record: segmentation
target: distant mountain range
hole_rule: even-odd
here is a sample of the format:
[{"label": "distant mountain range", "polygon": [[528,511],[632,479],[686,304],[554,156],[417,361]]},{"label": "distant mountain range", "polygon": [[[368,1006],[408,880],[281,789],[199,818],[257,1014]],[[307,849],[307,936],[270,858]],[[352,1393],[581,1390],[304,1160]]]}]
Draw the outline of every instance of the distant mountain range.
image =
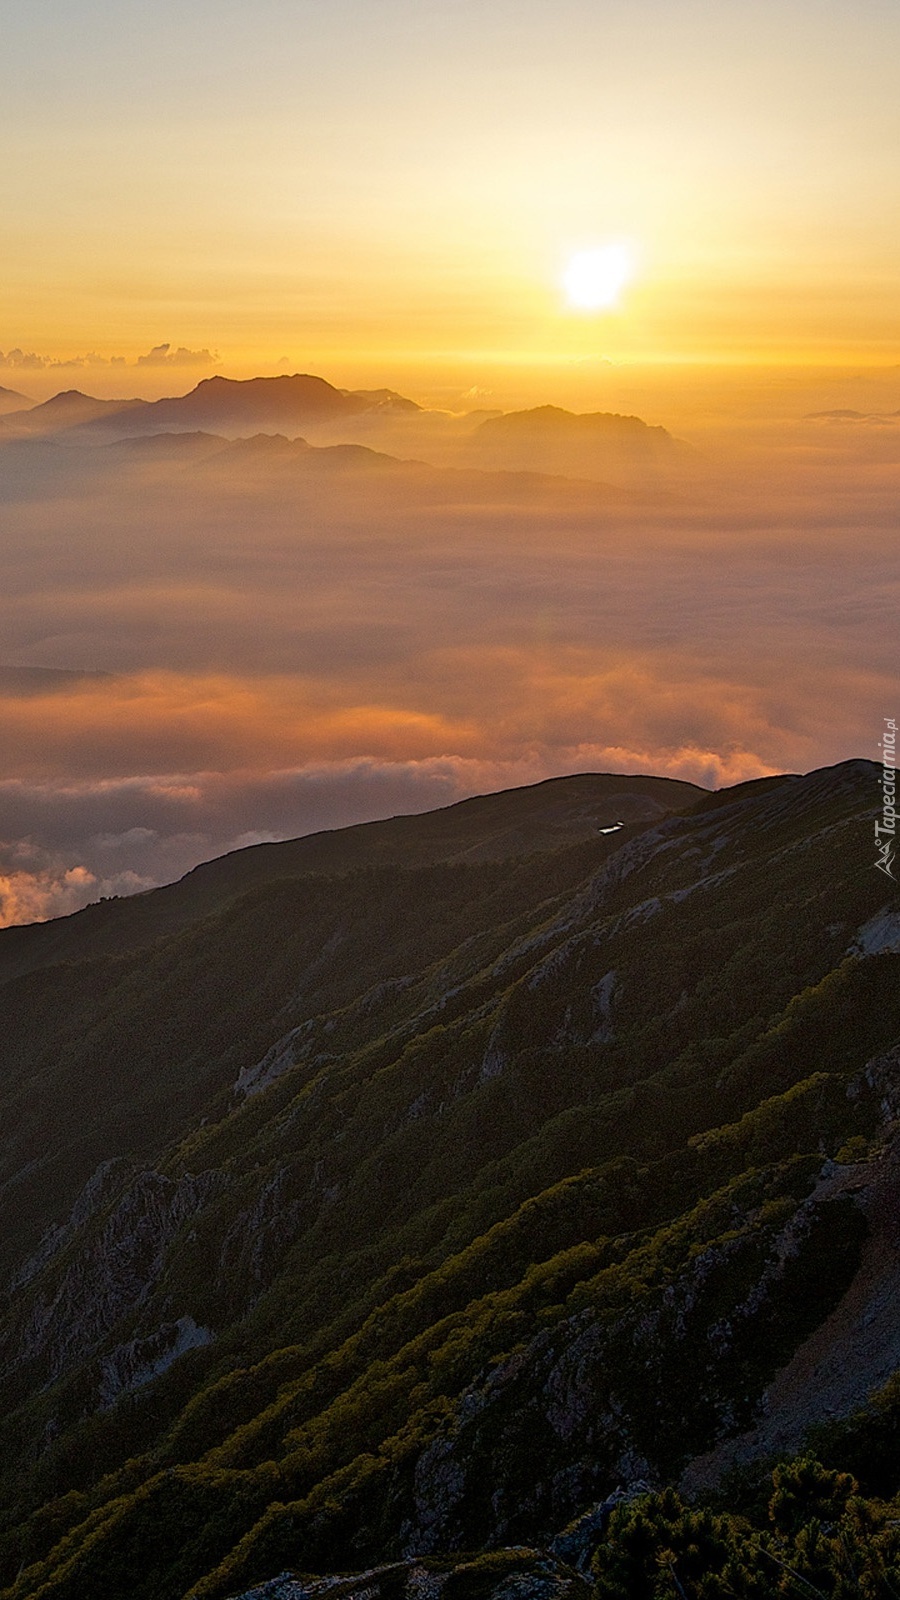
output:
[{"label": "distant mountain range", "polygon": [[0,386],[0,414],[8,412],[14,412],[30,403],[25,396],[15,391]]},{"label": "distant mountain range", "polygon": [[590,413],[573,413],[553,405],[544,405],[537,408],[490,417],[479,426],[478,435],[483,442],[512,441],[528,442],[554,438],[561,441],[604,442],[613,440],[645,443],[650,439],[654,444],[663,446],[672,443],[672,437],[665,428],[658,426],[651,427],[636,416],[602,412]]},{"label": "distant mountain range", "polygon": [[9,410],[0,419],[0,441],[64,438],[67,443],[99,444],[165,433],[206,433],[234,439],[269,433],[295,439],[308,434],[317,442],[359,444],[444,465],[490,470],[523,471],[588,479],[638,481],[651,488],[661,471],[678,471],[691,453],[663,427],[649,425],[636,417],[603,412],[578,414],[552,406],[499,415],[473,414],[468,420],[428,411],[390,389],[344,391],[311,374],[234,381],[219,376],[204,380],[184,396],[157,400],[100,400],[76,391],[66,391],[39,405]]},{"label": "distant mountain range", "polygon": [[74,428],[82,427],[99,419],[122,418],[126,413],[137,412],[148,403],[140,400],[101,400],[75,390],[59,392],[47,401],[7,415],[0,426],[0,440],[48,435]]},{"label": "distant mountain range", "polygon": [[486,462],[451,465],[395,455],[357,442],[312,444],[308,439],[264,432],[232,438],[206,431],[164,431],[107,440],[78,426],[63,431],[5,438],[0,431],[0,502],[65,493],[81,496],[128,493],[142,484],[146,473],[179,497],[177,514],[182,514],[186,496],[214,496],[226,513],[236,491],[266,499],[298,494],[308,497],[313,518],[344,497],[372,499],[366,516],[390,516],[399,505],[408,510],[419,502],[464,506],[469,517],[473,506],[585,507],[599,517],[607,517],[619,506],[633,507],[654,498],[653,483],[636,488],[609,481],[609,462],[605,477],[567,478],[536,470],[489,467]]},{"label": "distant mountain range", "polygon": [[574,476],[593,475],[598,463],[629,461],[646,465],[676,461],[688,448],[661,426],[651,426],[635,416],[601,412],[578,414],[550,405],[488,418],[478,428],[472,441],[484,465],[513,467]]},{"label": "distant mountain range", "polygon": [[900,410],[884,413],[868,413],[846,408],[839,408],[805,414],[804,421],[814,421],[840,423],[862,423],[887,426],[896,425],[900,419]]},{"label": "distant mountain range", "polygon": [[319,377],[299,374],[240,381],[217,376],[200,382],[187,395],[150,402],[138,399],[101,401],[74,390],[60,394],[41,404],[5,417],[1,436],[29,436],[75,428],[101,435],[120,437],[164,431],[208,429],[228,434],[248,431],[298,432],[311,421],[349,417],[372,412],[416,412],[417,404],[387,389],[355,392],[338,390]]},{"label": "distant mountain range", "polygon": [[[282,1574],[379,1568],[338,1590],[392,1600],[582,1599],[591,1558],[604,1597],[657,1592],[658,1556],[707,1534],[670,1495],[633,1534],[597,1502],[678,1481],[696,1495],[740,1464],[751,1509],[770,1454],[799,1448],[818,1422],[817,1451],[876,1496],[900,1492],[897,1385],[864,1408],[900,1365],[896,1336],[900,987],[900,901],[871,863],[879,769],[862,760],[802,776],[779,776],[712,794],[659,778],[583,774],[414,816],[234,853],[153,894],[101,904],[57,923],[1,932],[0,1239],[8,1290],[0,1331],[3,1600],[218,1600],[266,1581],[259,1598],[334,1592]],[[832,1507],[835,1477],[809,1471],[791,1504]]]}]

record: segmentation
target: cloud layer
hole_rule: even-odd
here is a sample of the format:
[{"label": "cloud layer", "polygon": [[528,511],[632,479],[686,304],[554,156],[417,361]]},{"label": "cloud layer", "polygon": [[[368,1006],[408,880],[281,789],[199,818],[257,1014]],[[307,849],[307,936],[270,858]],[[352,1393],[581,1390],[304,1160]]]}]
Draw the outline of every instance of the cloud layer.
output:
[{"label": "cloud layer", "polygon": [[162,343],[132,361],[122,355],[104,356],[95,352],[69,357],[48,356],[16,347],[4,352],[0,349],[0,370],[10,370],[38,372],[71,369],[114,367],[150,367],[207,368],[219,360],[218,352],[212,352],[208,349],[192,350],[185,347],[173,348],[170,343]]},{"label": "cloud layer", "polygon": [[740,467],[706,461],[691,487],[631,498],[596,486],[394,463],[359,451],[314,451],[273,439],[240,443],[177,437],[86,449],[35,441],[0,447],[0,489],[5,533],[0,613],[7,665],[0,664],[0,924],[62,913],[105,894],[126,893],[177,877],[200,860],[244,844],[449,803],[466,795],[576,770],[652,771],[714,786],[872,753],[884,715],[896,715],[894,503],[897,463],[890,457],[835,450],[814,427]]}]

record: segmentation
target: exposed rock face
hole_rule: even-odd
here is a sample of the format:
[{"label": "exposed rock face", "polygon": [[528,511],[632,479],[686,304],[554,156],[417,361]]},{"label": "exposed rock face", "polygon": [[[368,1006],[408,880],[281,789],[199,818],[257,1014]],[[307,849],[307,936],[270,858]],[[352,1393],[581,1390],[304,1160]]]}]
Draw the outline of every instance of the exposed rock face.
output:
[{"label": "exposed rock face", "polygon": [[[408,1553],[454,1548],[476,1530],[485,1541],[520,1537],[526,1525],[545,1527],[618,1481],[660,1482],[659,1466],[653,1467],[656,1422],[664,1429],[672,1368],[682,1367],[686,1444],[692,1427],[729,1438],[758,1404],[784,1424],[776,1439],[767,1423],[709,1459],[719,1472],[734,1459],[746,1460],[774,1444],[797,1446],[806,1428],[826,1414],[845,1415],[900,1365],[900,1333],[891,1311],[900,1295],[900,1147],[895,1143],[875,1161],[846,1168],[826,1161],[816,1185],[781,1227],[766,1229],[763,1217],[735,1211],[733,1236],[712,1241],[670,1282],[641,1300],[639,1308],[599,1319],[590,1309],[566,1318],[465,1391],[439,1434],[418,1457],[414,1478],[414,1516],[402,1532]],[[748,1351],[767,1337],[791,1284],[790,1274],[841,1200],[873,1220],[873,1240],[836,1311],[810,1338],[818,1358],[814,1371],[801,1348],[790,1365],[797,1368],[793,1423],[783,1397],[775,1404],[764,1395],[735,1393]],[[746,1292],[733,1296],[724,1315],[709,1316],[726,1283],[743,1279],[750,1270]],[[489,1510],[479,1524],[477,1508],[485,1480],[494,1485]],[[684,1483],[709,1482],[713,1466],[698,1468]]]},{"label": "exposed rock face", "polygon": [[647,1491],[648,1485],[642,1480],[637,1480],[626,1487],[618,1488],[608,1497],[580,1514],[558,1535],[550,1542],[549,1549],[552,1555],[584,1574],[589,1572],[593,1556],[606,1531],[611,1514],[616,1507]]},{"label": "exposed rock face", "polygon": [[885,909],[867,922],[859,931],[850,949],[850,953],[866,956],[876,955],[880,953],[900,952],[900,910]]},{"label": "exposed rock face", "polygon": [[609,1391],[613,1345],[609,1332],[598,1327],[590,1313],[581,1313],[553,1333],[540,1334],[525,1350],[497,1366],[483,1382],[467,1389],[441,1433],[426,1447],[416,1464],[414,1480],[414,1519],[402,1530],[406,1549],[420,1553],[456,1547],[476,1534],[489,1543],[519,1537],[527,1525],[552,1526],[619,1477],[623,1466],[629,1478],[651,1470],[628,1451],[628,1420]]},{"label": "exposed rock face", "polygon": [[[159,1281],[169,1252],[181,1229],[225,1182],[220,1174],[185,1175],[176,1181],[153,1171],[135,1171],[124,1161],[105,1164],[94,1174],[67,1221],[45,1238],[35,1256],[17,1276],[19,1285],[32,1285],[24,1316],[12,1325],[4,1352],[4,1373],[28,1364],[53,1381],[100,1350],[110,1334],[141,1309]],[[102,1362],[98,1401],[106,1405],[121,1391],[149,1381],[187,1349],[210,1341],[211,1333],[198,1327],[189,1316],[167,1325],[155,1326],[116,1347]]]},{"label": "exposed rock face", "polygon": [[596,1018],[596,1026],[591,1038],[590,1043],[606,1043],[613,1037],[612,1014],[617,978],[616,972],[611,970],[591,989],[591,998]]},{"label": "exposed rock face", "polygon": [[191,1316],[183,1316],[174,1323],[163,1324],[149,1337],[135,1339],[117,1348],[101,1362],[102,1377],[100,1388],[100,1399],[103,1406],[111,1405],[121,1393],[133,1391],[147,1384],[167,1370],[175,1360],[189,1350],[201,1347],[211,1342],[213,1336],[209,1330],[198,1326]]},{"label": "exposed rock face", "polygon": [[240,1211],[222,1240],[218,1261],[217,1275],[224,1291],[230,1281],[243,1284],[245,1297],[249,1300],[271,1276],[285,1248],[296,1231],[304,1210],[302,1202],[289,1196],[285,1169],[281,1167],[265,1180],[252,1202]]},{"label": "exposed rock face", "polygon": [[[794,1352],[763,1393],[754,1427],[724,1440],[714,1449],[689,1464],[681,1484],[691,1494],[713,1487],[728,1469],[776,1452],[797,1449],[810,1426],[852,1413],[900,1367],[900,1328],[895,1311],[900,1300],[900,1135],[897,1131],[874,1160],[843,1167],[829,1162],[815,1196],[819,1204],[844,1192],[852,1195],[856,1204],[868,1218],[869,1228],[857,1272],[833,1311]],[[890,1052],[895,1068],[900,1052]]]},{"label": "exposed rock face", "polygon": [[877,1098],[880,1116],[886,1124],[900,1119],[900,1044],[898,1046],[867,1062],[858,1082],[851,1086],[851,1097],[855,1098],[867,1093]]},{"label": "exposed rock face", "polygon": [[121,1189],[131,1173],[130,1163],[121,1158],[105,1161],[95,1170],[82,1191],[65,1223],[52,1225],[42,1239],[37,1249],[25,1263],[14,1272],[9,1283],[9,1292],[14,1293],[32,1280],[53,1258],[61,1253],[84,1227],[92,1220]]},{"label": "exposed rock face", "polygon": [[348,1575],[333,1577],[301,1576],[288,1572],[235,1596],[232,1600],[442,1600],[443,1596],[457,1600],[586,1600],[591,1588],[581,1574],[552,1551],[518,1548],[501,1550],[466,1560],[436,1559],[426,1564],[414,1560],[391,1564]]},{"label": "exposed rock face", "polygon": [[296,1064],[298,1046],[304,1034],[309,1031],[311,1025],[307,1023],[289,1032],[284,1038],[277,1041],[260,1061],[242,1069],[234,1085],[236,1096],[250,1097],[262,1092]]}]

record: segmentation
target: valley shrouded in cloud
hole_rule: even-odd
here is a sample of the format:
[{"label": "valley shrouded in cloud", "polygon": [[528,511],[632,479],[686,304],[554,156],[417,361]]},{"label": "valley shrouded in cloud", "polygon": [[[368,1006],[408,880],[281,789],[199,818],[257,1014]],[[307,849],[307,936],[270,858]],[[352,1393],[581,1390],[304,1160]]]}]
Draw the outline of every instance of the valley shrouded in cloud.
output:
[{"label": "valley shrouded in cloud", "polygon": [[[326,411],[304,419],[313,443],[269,433],[233,438],[194,428],[198,407],[216,427],[248,404],[245,384],[204,385],[160,414],[182,432],[160,433],[157,409],[98,407],[76,400],[6,414],[2,430],[4,577],[0,614],[8,664],[0,667],[0,726],[5,762],[0,798],[6,921],[29,920],[175,878],[198,861],[244,844],[451,802],[460,797],[573,770],[654,771],[709,786],[838,760],[877,739],[895,679],[892,642],[897,593],[891,506],[900,434],[896,424],[813,415],[684,441],[658,424],[540,410],[491,418],[406,409],[401,399],[344,401],[323,383],[311,390]],[[250,397],[262,418],[290,402],[264,385]]]}]

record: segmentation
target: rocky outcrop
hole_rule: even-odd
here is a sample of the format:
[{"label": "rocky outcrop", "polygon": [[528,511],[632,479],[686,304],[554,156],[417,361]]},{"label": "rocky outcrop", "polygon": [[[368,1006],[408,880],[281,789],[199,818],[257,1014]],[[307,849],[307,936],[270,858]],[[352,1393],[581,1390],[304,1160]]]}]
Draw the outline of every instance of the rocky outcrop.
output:
[{"label": "rocky outcrop", "polygon": [[854,1100],[868,1095],[877,1101],[880,1117],[883,1123],[890,1123],[900,1119],[900,1043],[891,1049],[868,1061],[858,1079],[850,1086],[849,1097]]},{"label": "rocky outcrop", "polygon": [[[451,1548],[475,1534],[486,1541],[519,1537],[527,1526],[544,1528],[624,1481],[660,1482],[689,1450],[693,1438],[729,1436],[764,1400],[762,1371],[754,1381],[753,1351],[791,1328],[792,1274],[799,1263],[831,1250],[828,1238],[847,1227],[836,1205],[848,1204],[861,1230],[876,1193],[887,1200],[894,1158],[882,1158],[871,1170],[825,1162],[811,1192],[780,1222],[767,1221],[764,1209],[734,1209],[730,1227],[688,1258],[668,1280],[602,1317],[587,1308],[560,1320],[466,1389],[415,1465],[412,1516],[401,1532],[408,1553]],[[845,1414],[900,1363],[900,1337],[887,1309],[900,1293],[900,1264],[889,1272],[887,1297],[875,1287],[854,1319],[855,1338],[863,1340],[860,1319],[866,1311],[881,1318],[872,1332],[880,1353],[867,1377],[843,1354],[845,1402],[834,1414]],[[812,1372],[805,1377],[804,1427],[816,1420],[817,1378]],[[486,1481],[492,1485],[489,1507],[482,1488]],[[893,1199],[887,1215],[899,1214]]]},{"label": "rocky outcrop", "polygon": [[13,1295],[34,1279],[53,1258],[58,1256],[75,1238],[111,1201],[120,1191],[134,1171],[129,1162],[122,1158],[114,1158],[99,1165],[86,1184],[65,1222],[52,1225],[43,1236],[37,1249],[11,1276],[8,1287],[9,1293]]},{"label": "rocky outcrop", "polygon": [[[37,1368],[49,1382],[81,1364],[101,1349],[110,1334],[149,1299],[163,1272],[166,1256],[183,1227],[226,1181],[220,1174],[185,1175],[176,1181],[151,1170],[136,1171],[124,1162],[106,1164],[93,1176],[66,1223],[49,1235],[20,1278],[31,1285],[31,1292],[22,1299],[22,1311],[7,1335],[3,1371],[26,1365]],[[200,1330],[187,1318],[172,1324],[177,1331],[169,1339],[157,1325],[120,1349],[131,1354],[111,1353],[102,1371],[101,1398],[105,1403],[124,1387],[131,1387],[140,1370],[176,1359],[171,1350],[199,1343]],[[140,1352],[149,1339],[153,1347]]]},{"label": "rocky outcrop", "polygon": [[888,908],[883,910],[864,924],[857,934],[848,953],[866,957],[884,953],[900,953],[900,911]]},{"label": "rocky outcrop", "polygon": [[316,1577],[285,1572],[232,1598],[236,1600],[586,1600],[591,1591],[588,1582],[559,1556],[544,1549],[515,1548],[496,1550],[463,1560],[448,1558],[427,1561],[411,1560],[340,1576]]},{"label": "rocky outcrop", "polygon": [[295,1235],[305,1210],[316,1211],[322,1196],[313,1194],[307,1206],[290,1195],[286,1171],[280,1166],[261,1185],[253,1200],[238,1213],[222,1240],[217,1267],[217,1278],[221,1293],[228,1293],[228,1284],[239,1284],[246,1303],[258,1293],[265,1282],[271,1279],[285,1250]]},{"label": "rocky outcrop", "polygon": [[687,1465],[681,1487],[692,1495],[711,1489],[731,1468],[799,1447],[811,1426],[855,1412],[900,1368],[900,1330],[895,1309],[900,1301],[900,1136],[895,1135],[873,1159],[844,1166],[829,1162],[819,1189],[819,1199],[849,1192],[870,1223],[857,1272],[835,1308],[797,1349],[760,1396],[757,1419],[751,1428],[731,1436]]},{"label": "rocky outcrop", "polygon": [[191,1316],[183,1316],[173,1323],[164,1323],[151,1336],[133,1340],[119,1346],[101,1362],[100,1405],[109,1407],[123,1392],[134,1392],[165,1372],[178,1358],[189,1350],[202,1347],[212,1341],[211,1331],[198,1326]]}]

